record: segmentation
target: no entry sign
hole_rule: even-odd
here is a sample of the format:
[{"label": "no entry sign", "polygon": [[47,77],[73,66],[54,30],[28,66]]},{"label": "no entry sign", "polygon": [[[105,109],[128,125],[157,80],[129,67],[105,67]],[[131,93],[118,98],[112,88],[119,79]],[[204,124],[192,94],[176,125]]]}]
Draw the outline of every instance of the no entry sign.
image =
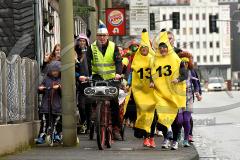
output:
[{"label": "no entry sign", "polygon": [[110,36],[124,36],[126,34],[126,30],[125,26],[126,22],[125,15],[125,9],[123,8],[107,8],[106,11],[106,23],[108,31]]}]

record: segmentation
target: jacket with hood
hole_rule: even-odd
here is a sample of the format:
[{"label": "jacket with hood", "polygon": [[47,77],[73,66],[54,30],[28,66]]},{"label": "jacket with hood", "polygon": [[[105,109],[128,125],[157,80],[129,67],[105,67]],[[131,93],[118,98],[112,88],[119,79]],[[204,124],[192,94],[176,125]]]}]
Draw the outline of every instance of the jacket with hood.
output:
[{"label": "jacket with hood", "polygon": [[49,113],[51,112],[53,114],[61,114],[61,90],[60,88],[56,90],[52,89],[52,86],[60,83],[61,80],[59,75],[59,77],[54,77],[50,74],[53,70],[57,70],[60,71],[61,66],[61,62],[59,61],[53,61],[46,67],[48,68],[47,72],[47,76],[46,76],[41,84],[42,85],[46,87],[47,88],[43,91],[40,91],[38,92],[43,94],[43,96],[41,105],[39,108],[39,113]]}]

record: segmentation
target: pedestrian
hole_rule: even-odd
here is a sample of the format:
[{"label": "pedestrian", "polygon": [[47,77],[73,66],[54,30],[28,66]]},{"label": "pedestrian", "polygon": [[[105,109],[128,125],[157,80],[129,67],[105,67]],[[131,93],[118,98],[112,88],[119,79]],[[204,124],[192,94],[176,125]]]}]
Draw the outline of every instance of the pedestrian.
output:
[{"label": "pedestrian", "polygon": [[43,94],[41,105],[39,108],[39,118],[41,122],[40,125],[40,129],[37,141],[36,142],[37,144],[41,144],[45,143],[45,142],[49,127],[52,127],[50,124],[54,124],[53,125],[53,128],[51,128],[54,133],[54,135],[53,139],[56,141],[60,142],[61,140],[62,125],[61,106],[61,84],[60,86],[61,77],[60,73],[61,63],[60,61],[52,61],[48,66],[47,76],[45,78],[38,88],[40,94]]},{"label": "pedestrian", "polygon": [[[121,79],[122,69],[122,58],[119,52],[118,48],[115,43],[109,40],[109,34],[105,24],[101,21],[100,20],[99,25],[99,26],[97,30],[97,40],[91,44],[91,49],[89,49],[87,55],[88,62],[88,66],[90,77],[91,75],[94,80],[109,80],[114,79],[119,80]],[[112,116],[113,136],[115,140],[120,140],[122,139],[120,133],[120,128],[119,105],[117,100],[112,100],[110,106],[111,106]]]},{"label": "pedestrian", "polygon": [[85,34],[82,33],[78,35],[75,40],[75,47],[74,47],[76,54],[75,74],[76,79],[77,93],[78,104],[77,104],[80,116],[80,122],[79,120],[80,125],[80,129],[78,132],[83,134],[88,132],[90,125],[90,119],[91,103],[86,103],[86,99],[84,95],[84,90],[85,88],[90,86],[89,83],[85,83],[88,79],[89,78],[89,74],[87,60],[87,52],[90,48],[89,47],[89,40]]},{"label": "pedestrian", "polygon": [[152,49],[149,38],[149,35],[146,29],[143,29],[142,34],[141,41],[138,49],[133,59],[131,67],[132,73],[130,74],[130,78],[128,84],[130,87],[131,85],[131,91],[133,95],[133,98],[136,104],[137,118],[135,124],[134,132],[134,136],[138,138],[144,138],[143,145],[145,147],[152,147],[152,148],[156,147],[154,139],[155,123],[155,103],[153,93],[153,88],[150,88],[151,70],[151,65],[150,64],[152,56],[154,56],[154,52]]},{"label": "pedestrian", "polygon": [[185,67],[188,71],[188,77],[186,81],[186,86],[187,84],[186,91],[186,97],[187,95],[186,103],[184,108],[180,109],[176,119],[178,125],[175,126],[173,132],[173,144],[172,149],[176,150],[177,148],[178,150],[178,138],[180,131],[183,125],[184,131],[184,138],[183,145],[184,147],[188,147],[190,146],[189,141],[189,136],[191,128],[191,120],[190,122],[193,107],[194,97],[195,96],[196,96],[198,101],[200,101],[202,98],[199,92],[200,92],[200,83],[198,82],[199,80],[196,76],[195,72],[193,69],[193,61],[192,56],[190,53],[182,51],[182,52],[179,53],[179,56],[184,64]]},{"label": "pedestrian", "polygon": [[184,81],[187,77],[187,73],[183,70],[181,66],[181,62],[180,58],[176,55],[172,46],[170,43],[167,32],[163,30],[160,33],[158,38],[157,36],[153,43],[156,55],[153,57],[152,72],[152,77],[153,81],[150,85],[154,87],[154,94],[156,105],[156,109],[158,121],[158,130],[162,131],[164,136],[164,140],[162,144],[162,148],[168,148],[170,144],[169,139],[168,133],[171,129],[171,126],[174,121],[178,111],[178,108],[184,106],[186,101],[186,85]]},{"label": "pedestrian", "polygon": [[49,54],[50,53],[46,53],[44,58],[43,67],[42,65],[42,70],[45,74],[47,71],[47,65],[51,63],[53,61],[61,61],[61,49],[60,44],[56,44],[54,47],[53,51]]}]

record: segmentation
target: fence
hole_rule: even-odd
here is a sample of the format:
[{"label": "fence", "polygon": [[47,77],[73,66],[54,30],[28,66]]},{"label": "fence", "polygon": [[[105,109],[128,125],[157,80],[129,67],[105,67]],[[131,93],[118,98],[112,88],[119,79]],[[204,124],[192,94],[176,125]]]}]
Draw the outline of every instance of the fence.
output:
[{"label": "fence", "polygon": [[37,119],[37,111],[38,101],[37,96],[38,76],[39,74],[37,62],[28,58],[22,58],[18,55],[14,55],[7,58],[4,52],[0,52],[0,124],[19,123],[32,121]]}]

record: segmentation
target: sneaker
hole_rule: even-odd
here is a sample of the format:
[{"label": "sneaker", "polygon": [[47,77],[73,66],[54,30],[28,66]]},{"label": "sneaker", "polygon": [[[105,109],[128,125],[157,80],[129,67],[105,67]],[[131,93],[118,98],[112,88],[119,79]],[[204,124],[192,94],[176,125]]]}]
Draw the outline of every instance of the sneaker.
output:
[{"label": "sneaker", "polygon": [[39,137],[36,142],[36,144],[44,144],[45,143],[45,139],[41,137]]},{"label": "sneaker", "polygon": [[57,134],[55,134],[54,137],[54,141],[59,142],[61,142],[61,139],[59,135]]},{"label": "sneaker", "polygon": [[172,144],[171,150],[177,150],[178,148],[178,142],[174,141]]},{"label": "sneaker", "polygon": [[170,143],[168,139],[164,139],[163,143],[162,144],[162,148],[164,149],[168,149],[170,145]]},{"label": "sneaker", "polygon": [[183,142],[183,146],[186,147],[190,147],[190,145],[188,141],[189,140],[184,140]]},{"label": "sneaker", "polygon": [[123,140],[122,139],[122,137],[121,137],[119,129],[115,129],[117,128],[113,129],[113,139],[119,141]]},{"label": "sneaker", "polygon": [[189,140],[190,144],[192,142],[194,142],[193,137],[194,136],[189,135]]},{"label": "sneaker", "polygon": [[143,144],[144,147],[150,147],[151,146],[149,138],[145,138]]},{"label": "sneaker", "polygon": [[155,148],[156,146],[154,139],[155,138],[150,138],[149,140],[150,146],[151,148]]}]

